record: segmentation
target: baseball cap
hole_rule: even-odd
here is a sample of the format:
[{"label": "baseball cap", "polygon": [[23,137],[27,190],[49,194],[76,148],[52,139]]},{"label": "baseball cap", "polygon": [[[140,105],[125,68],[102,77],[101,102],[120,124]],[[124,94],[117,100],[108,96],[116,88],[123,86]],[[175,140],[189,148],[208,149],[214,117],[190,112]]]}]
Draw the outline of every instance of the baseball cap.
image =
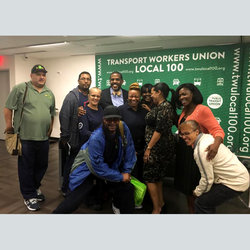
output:
[{"label": "baseball cap", "polygon": [[31,69],[31,73],[33,73],[42,72],[47,73],[47,72],[44,66],[43,66],[39,64],[36,65],[32,67],[34,68]]},{"label": "baseball cap", "polygon": [[121,119],[121,116],[117,107],[112,105],[110,105],[106,107],[105,106],[103,118],[105,119],[112,118],[117,118]]}]

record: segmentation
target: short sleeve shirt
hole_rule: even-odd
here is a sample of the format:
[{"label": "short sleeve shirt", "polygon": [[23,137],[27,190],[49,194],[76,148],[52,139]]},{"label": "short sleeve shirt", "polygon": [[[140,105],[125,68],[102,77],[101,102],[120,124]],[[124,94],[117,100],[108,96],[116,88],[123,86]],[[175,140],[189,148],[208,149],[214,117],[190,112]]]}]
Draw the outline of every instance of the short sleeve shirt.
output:
[{"label": "short sleeve shirt", "polygon": [[[55,115],[55,99],[54,95],[51,90],[44,86],[40,93],[34,88],[31,81],[27,82],[28,87],[27,94],[25,100],[23,112],[23,116],[20,129],[20,136],[22,140],[30,140],[41,141],[49,139],[47,135],[51,122],[51,117]],[[17,132],[20,121],[21,111],[23,104],[23,99],[25,91],[26,85],[24,82],[13,87],[12,91],[10,93],[6,102],[5,107],[11,110],[14,110],[14,117],[13,121],[14,127],[15,132]]]}]

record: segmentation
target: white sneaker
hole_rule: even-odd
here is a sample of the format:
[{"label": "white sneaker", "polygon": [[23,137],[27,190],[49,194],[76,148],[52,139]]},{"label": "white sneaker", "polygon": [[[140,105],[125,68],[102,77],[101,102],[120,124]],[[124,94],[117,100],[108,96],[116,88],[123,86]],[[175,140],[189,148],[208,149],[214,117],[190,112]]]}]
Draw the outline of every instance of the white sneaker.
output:
[{"label": "white sneaker", "polygon": [[113,202],[112,205],[112,207],[114,214],[120,214],[120,209],[114,206]]},{"label": "white sneaker", "polygon": [[44,195],[41,191],[42,190],[38,189],[36,190],[37,194],[37,200],[41,202],[45,200],[45,196]]},{"label": "white sneaker", "polygon": [[135,205],[135,209],[142,209],[143,207],[143,205]]},{"label": "white sneaker", "polygon": [[32,211],[36,211],[40,209],[40,207],[37,199],[35,198],[30,198],[32,199],[28,199],[24,200],[24,204],[26,205],[28,209]]}]

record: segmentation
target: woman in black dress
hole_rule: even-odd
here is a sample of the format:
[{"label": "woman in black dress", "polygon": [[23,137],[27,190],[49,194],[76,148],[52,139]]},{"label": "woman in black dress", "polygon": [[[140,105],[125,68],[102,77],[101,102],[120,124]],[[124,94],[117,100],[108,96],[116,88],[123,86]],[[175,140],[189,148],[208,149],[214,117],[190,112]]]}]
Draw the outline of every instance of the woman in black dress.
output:
[{"label": "woman in black dress", "polygon": [[[145,136],[146,148],[143,159],[145,163],[143,173],[143,178],[147,185],[150,196],[153,203],[153,214],[158,214],[162,212],[164,205],[162,181],[167,174],[167,168],[174,163],[175,153],[175,140],[171,130],[176,118],[174,97],[175,92],[169,88],[167,84],[161,82],[152,87],[151,94],[152,98],[156,106],[148,112],[145,118],[146,124]],[[172,94],[171,103],[166,100],[170,90]]]}]

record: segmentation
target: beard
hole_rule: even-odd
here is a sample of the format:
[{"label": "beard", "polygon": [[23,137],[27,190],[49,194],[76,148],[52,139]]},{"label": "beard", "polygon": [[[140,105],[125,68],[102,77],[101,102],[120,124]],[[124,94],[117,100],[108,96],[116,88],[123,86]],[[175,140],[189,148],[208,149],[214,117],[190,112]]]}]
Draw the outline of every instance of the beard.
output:
[{"label": "beard", "polygon": [[82,86],[78,85],[78,87],[81,91],[88,92],[89,91],[89,87]]},{"label": "beard", "polygon": [[[119,91],[121,88],[122,87],[116,84],[112,84],[111,83],[111,88],[115,91]],[[118,88],[115,89],[114,90],[113,85],[114,85]]]}]

